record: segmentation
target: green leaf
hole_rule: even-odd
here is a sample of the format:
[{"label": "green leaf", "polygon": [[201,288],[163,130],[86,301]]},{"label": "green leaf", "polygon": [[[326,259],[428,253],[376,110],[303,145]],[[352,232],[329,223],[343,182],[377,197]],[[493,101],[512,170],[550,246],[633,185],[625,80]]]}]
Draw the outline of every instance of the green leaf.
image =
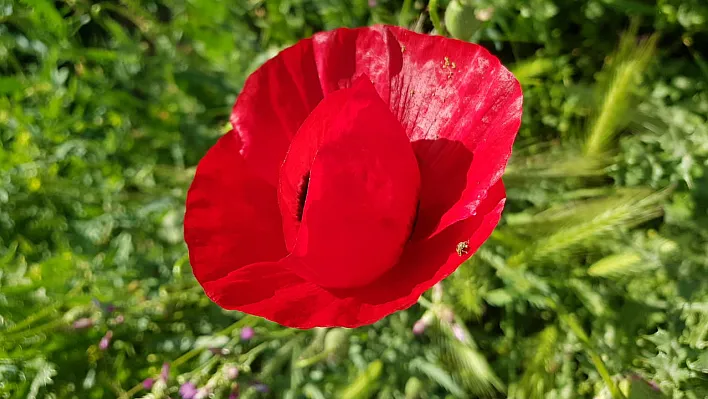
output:
[{"label": "green leaf", "polygon": [[26,86],[18,78],[5,76],[6,77],[0,77],[0,94],[5,94],[5,95],[14,93],[19,91]]},{"label": "green leaf", "polygon": [[439,385],[455,396],[455,397],[462,398],[466,397],[464,390],[457,384],[447,372],[438,366],[432,363],[430,363],[421,359],[415,359],[409,364],[412,370],[417,371],[425,375]]},{"label": "green leaf", "polygon": [[639,378],[632,378],[630,383],[629,392],[627,399],[664,399],[665,397],[662,392],[649,385],[647,382]]},{"label": "green leaf", "polygon": [[383,364],[379,359],[367,365],[369,366],[357,376],[352,383],[341,391],[339,396],[343,399],[366,399],[371,397],[375,393],[378,388],[378,383],[383,370]]},{"label": "green leaf", "polygon": [[513,298],[505,289],[497,289],[487,292],[484,296],[485,300],[490,304],[498,307],[502,307],[512,302]]},{"label": "green leaf", "polygon": [[699,355],[697,360],[694,362],[689,363],[689,367],[693,370],[698,371],[705,374],[708,374],[708,352],[704,352]]},{"label": "green leaf", "polygon": [[39,358],[28,363],[28,366],[35,370],[35,374],[30,385],[30,389],[27,398],[30,399],[36,399],[41,388],[50,384],[53,382],[52,377],[57,376],[57,371],[54,366],[43,359]]}]

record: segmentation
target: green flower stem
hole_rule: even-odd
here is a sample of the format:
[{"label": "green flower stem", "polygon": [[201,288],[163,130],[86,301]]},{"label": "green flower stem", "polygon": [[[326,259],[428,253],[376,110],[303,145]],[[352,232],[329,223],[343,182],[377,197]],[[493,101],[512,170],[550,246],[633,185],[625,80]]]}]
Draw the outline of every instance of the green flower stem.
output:
[{"label": "green flower stem", "polygon": [[[230,335],[235,330],[248,324],[253,321],[254,317],[250,316],[246,316],[213,335],[218,336]],[[206,349],[207,348],[195,348],[186,353],[171,363],[171,367],[176,368],[190,360]],[[120,397],[120,399],[127,399],[131,398],[143,388],[142,381],[134,386]],[[156,379],[159,376],[155,376]]]},{"label": "green flower stem", "polygon": [[30,325],[36,321],[48,315],[56,310],[59,305],[60,304],[56,304],[45,308],[33,314],[26,318],[21,322],[5,330],[2,335],[13,333],[22,329]]},{"label": "green flower stem", "polygon": [[325,360],[331,351],[325,350],[317,354],[308,358],[300,360],[295,363],[295,368],[304,368],[308,367]]},{"label": "green flower stem", "polygon": [[[247,316],[227,327],[220,331],[215,334],[215,336],[223,336],[231,334],[235,330],[247,324],[252,321],[253,317]],[[195,348],[188,352],[183,355],[171,363],[171,367],[176,368],[190,360],[194,357],[201,353],[201,352],[207,348]]]},{"label": "green flower stem", "polygon": [[429,14],[434,27],[438,35],[444,35],[446,34],[443,27],[441,23],[440,17],[438,13],[438,0],[430,0],[428,7]]},{"label": "green flower stem", "polygon": [[66,321],[61,318],[59,318],[52,321],[42,325],[27,330],[21,331],[16,332],[3,337],[3,342],[13,341],[24,338],[31,335],[35,335],[40,333],[47,332],[56,328],[64,326],[68,324]]},{"label": "green flower stem", "polygon": [[258,345],[242,355],[241,356],[245,359],[241,363],[243,366],[250,367],[250,364],[257,358],[259,354],[266,350],[271,343],[267,341]]},{"label": "green flower stem", "polygon": [[434,305],[433,304],[432,302],[425,298],[426,297],[421,296],[420,298],[419,296],[418,302],[421,306],[427,309],[432,309]]},{"label": "green flower stem", "polygon": [[408,27],[411,21],[412,0],[404,0],[403,4],[400,11],[398,21],[398,25],[404,27]]},{"label": "green flower stem", "polygon": [[584,346],[586,351],[596,369],[605,383],[609,390],[613,399],[626,399],[614,381],[601,358],[592,347],[589,337],[587,335],[573,315],[565,314],[559,312],[561,317],[577,337],[580,339]]},{"label": "green flower stem", "polygon": [[219,362],[219,357],[213,356],[212,358],[205,362],[201,365],[189,372],[184,374],[190,379],[192,379],[197,376],[197,380],[201,380],[201,377],[209,373],[213,367]]}]

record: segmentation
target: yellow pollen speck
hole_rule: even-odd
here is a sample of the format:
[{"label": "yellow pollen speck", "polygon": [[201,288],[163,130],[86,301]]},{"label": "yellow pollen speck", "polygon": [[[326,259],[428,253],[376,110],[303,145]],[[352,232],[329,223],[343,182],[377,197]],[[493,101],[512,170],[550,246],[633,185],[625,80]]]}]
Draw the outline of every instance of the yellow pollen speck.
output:
[{"label": "yellow pollen speck", "polygon": [[401,52],[404,53],[406,49],[406,48],[405,44],[404,46],[401,46]]}]

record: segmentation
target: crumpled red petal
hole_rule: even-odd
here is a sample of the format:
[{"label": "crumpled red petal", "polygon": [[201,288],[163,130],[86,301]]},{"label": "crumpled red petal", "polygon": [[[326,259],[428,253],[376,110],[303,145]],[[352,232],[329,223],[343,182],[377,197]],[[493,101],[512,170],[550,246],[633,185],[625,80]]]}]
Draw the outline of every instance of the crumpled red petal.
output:
[{"label": "crumpled red petal", "polygon": [[[503,184],[498,181],[481,203],[476,215],[454,224],[433,238],[409,244],[397,265],[374,283],[368,286],[354,289],[328,290],[300,277],[290,270],[298,266],[292,264],[292,259],[287,257],[277,262],[263,262],[245,266],[220,279],[204,283],[205,291],[210,298],[225,309],[236,310],[259,316],[288,327],[298,328],[329,327],[335,326],[352,328],[370,324],[396,311],[405,309],[415,304],[421,294],[449,275],[463,262],[468,259],[489,236],[499,221],[505,200]],[[457,244],[468,241],[468,253],[460,255],[456,253]]]},{"label": "crumpled red petal", "polygon": [[217,279],[245,265],[261,261],[278,260],[287,254],[284,243],[277,201],[276,189],[254,174],[239,154],[241,147],[240,139],[232,131],[223,136],[208,152],[198,166],[196,174],[187,195],[184,229],[184,236],[189,249],[190,262],[197,280],[201,282]]},{"label": "crumpled red petal", "polygon": [[279,170],[292,139],[303,122],[323,97],[312,46],[312,39],[305,39],[286,49],[263,65],[248,78],[233,108],[230,120],[234,130],[243,142],[241,153],[254,172],[273,186],[277,186]]}]

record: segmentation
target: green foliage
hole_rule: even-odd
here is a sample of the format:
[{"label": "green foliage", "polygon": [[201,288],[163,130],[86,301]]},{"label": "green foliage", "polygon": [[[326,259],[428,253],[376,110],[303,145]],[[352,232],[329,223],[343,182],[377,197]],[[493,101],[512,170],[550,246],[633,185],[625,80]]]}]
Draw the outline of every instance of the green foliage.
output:
[{"label": "green foliage", "polygon": [[[238,389],[242,397],[427,399],[442,398],[707,398],[708,394],[708,94],[708,7],[703,0],[646,2],[637,0],[439,0],[258,0],[219,2],[134,0],[104,1],[0,0],[0,398],[178,398],[179,385],[189,381],[222,399]],[[512,69],[523,85],[525,110],[520,134],[505,179],[509,198],[502,223],[472,259],[414,306],[366,328],[342,329],[287,330],[257,318],[220,310],[208,300],[192,277],[182,235],[183,199],[198,160],[225,130],[233,101],[248,74],[283,48],[318,30],[375,23],[395,23],[426,32],[446,33],[487,45]],[[243,327],[255,328],[252,340],[239,338]],[[410,331],[416,321],[427,327],[422,335]],[[159,377],[164,363],[171,365],[166,382]],[[145,378],[156,379],[150,390],[143,388]]]}]

